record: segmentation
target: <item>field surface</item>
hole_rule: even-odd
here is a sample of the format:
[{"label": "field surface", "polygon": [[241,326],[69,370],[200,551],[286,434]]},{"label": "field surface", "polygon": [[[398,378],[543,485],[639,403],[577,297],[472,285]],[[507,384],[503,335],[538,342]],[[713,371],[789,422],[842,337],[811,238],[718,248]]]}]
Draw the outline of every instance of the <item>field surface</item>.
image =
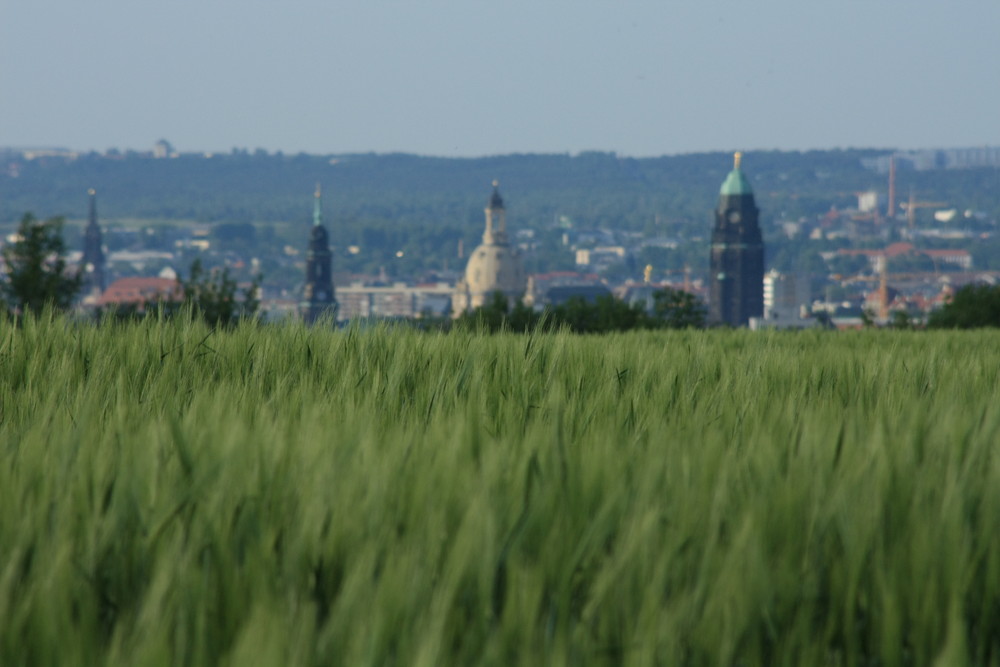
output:
[{"label": "field surface", "polygon": [[45,318],[22,325],[0,324],[0,665],[807,665],[927,665],[998,664],[1000,650],[1000,333],[650,332],[608,336],[431,334],[402,329],[325,331],[289,325],[217,331],[182,322],[89,326]]}]

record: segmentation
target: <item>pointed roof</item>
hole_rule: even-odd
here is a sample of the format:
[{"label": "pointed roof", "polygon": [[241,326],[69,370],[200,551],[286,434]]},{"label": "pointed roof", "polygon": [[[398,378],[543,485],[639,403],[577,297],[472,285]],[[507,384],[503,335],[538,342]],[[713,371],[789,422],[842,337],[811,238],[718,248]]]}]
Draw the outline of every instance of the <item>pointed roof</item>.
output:
[{"label": "pointed roof", "polygon": [[313,224],[318,227],[322,225],[321,202],[321,187],[319,183],[317,183],[315,193],[313,219]]},{"label": "pointed roof", "polygon": [[88,190],[89,200],[89,225],[97,225],[96,193],[95,189],[91,188]]},{"label": "pointed roof", "polygon": [[499,181],[495,180],[492,182],[493,190],[488,206],[485,210],[486,218],[486,223],[483,238],[483,245],[507,244],[506,236],[505,213],[503,201],[498,190]]},{"label": "pointed roof", "polygon": [[740,168],[742,155],[739,151],[734,154],[734,167],[725,180],[720,189],[720,195],[725,196],[730,196],[753,195],[752,187]]},{"label": "pointed roof", "polygon": [[489,203],[489,209],[503,209],[504,207],[503,201],[498,190],[499,180],[493,180],[492,184],[494,188]]}]

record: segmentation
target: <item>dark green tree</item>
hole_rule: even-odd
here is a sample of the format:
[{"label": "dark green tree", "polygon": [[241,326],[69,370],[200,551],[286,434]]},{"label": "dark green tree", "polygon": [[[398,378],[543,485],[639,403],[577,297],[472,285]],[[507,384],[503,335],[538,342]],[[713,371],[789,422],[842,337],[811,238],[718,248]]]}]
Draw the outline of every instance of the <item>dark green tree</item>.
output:
[{"label": "dark green tree", "polygon": [[598,297],[593,303],[578,296],[570,298],[564,303],[547,309],[554,326],[566,325],[574,333],[603,333],[615,331],[625,331],[638,328],[644,328],[650,325],[642,304],[631,305],[610,295]]},{"label": "dark green tree", "polygon": [[906,310],[896,310],[892,313],[890,325],[892,329],[897,329],[908,330],[914,328],[914,324],[909,314]]},{"label": "dark green tree", "polygon": [[236,323],[240,318],[253,317],[259,308],[259,302],[257,298],[261,277],[256,275],[249,287],[244,290],[242,300],[237,295],[238,285],[230,275],[228,269],[216,270],[206,273],[199,258],[192,262],[188,280],[180,280],[183,292],[183,302],[192,306],[195,314],[201,317],[212,326],[230,326]]},{"label": "dark green tree", "polygon": [[654,293],[653,316],[656,323],[660,326],[677,329],[686,328],[703,328],[705,324],[706,309],[699,299],[692,294],[685,291],[666,287]]},{"label": "dark green tree", "polygon": [[979,284],[965,286],[956,291],[951,301],[932,313],[928,319],[927,328],[951,328],[966,329],[988,327],[1000,327],[1000,286]]},{"label": "dark green tree", "polygon": [[577,295],[558,305],[546,307],[541,314],[517,301],[512,308],[503,294],[497,292],[487,304],[461,316],[455,322],[455,327],[492,332],[506,330],[521,332],[536,330],[555,330],[563,327],[575,333],[603,333],[654,328],[696,328],[704,326],[705,308],[697,298],[685,291],[666,289],[654,294],[654,314],[648,315],[642,304],[629,304],[610,295],[603,296],[591,301]]},{"label": "dark green tree", "polygon": [[482,306],[459,316],[455,322],[455,328],[478,331],[495,332],[506,330],[517,332],[526,332],[532,330],[539,324],[540,316],[519,300],[511,307],[506,296],[498,291],[493,293],[489,301]]},{"label": "dark green tree", "polygon": [[39,313],[47,304],[62,311],[70,308],[82,285],[82,275],[69,267],[64,257],[65,247],[62,235],[63,218],[57,217],[41,222],[30,213],[26,213],[21,220],[16,241],[4,247],[2,253],[7,269],[7,279],[2,286],[3,295],[9,307],[23,313]]}]

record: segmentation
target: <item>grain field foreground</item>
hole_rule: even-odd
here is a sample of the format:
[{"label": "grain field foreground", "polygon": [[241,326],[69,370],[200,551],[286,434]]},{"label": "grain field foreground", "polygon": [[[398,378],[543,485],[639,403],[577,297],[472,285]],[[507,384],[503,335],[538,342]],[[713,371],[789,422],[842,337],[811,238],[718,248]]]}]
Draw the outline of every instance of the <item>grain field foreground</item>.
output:
[{"label": "grain field foreground", "polygon": [[56,317],[0,326],[0,665],[514,665],[996,664],[1000,659],[1000,337],[996,333],[652,332],[609,336],[430,334],[400,328],[332,331],[288,325],[213,332],[197,323],[80,326]]}]

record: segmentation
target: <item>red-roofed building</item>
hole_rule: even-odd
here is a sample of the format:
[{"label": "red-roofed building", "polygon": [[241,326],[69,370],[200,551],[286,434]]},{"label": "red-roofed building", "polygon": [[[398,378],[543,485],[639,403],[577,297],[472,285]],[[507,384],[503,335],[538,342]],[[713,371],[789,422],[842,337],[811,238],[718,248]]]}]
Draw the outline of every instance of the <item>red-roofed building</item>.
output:
[{"label": "red-roofed building", "polygon": [[180,300],[183,296],[181,285],[176,279],[153,277],[130,277],[117,280],[107,287],[97,302],[98,306],[119,305],[136,305],[141,306],[146,303],[161,300]]},{"label": "red-roofed building", "polygon": [[887,246],[882,252],[887,257],[892,258],[908,254],[914,252],[915,248],[912,243],[902,242],[896,242]]}]

